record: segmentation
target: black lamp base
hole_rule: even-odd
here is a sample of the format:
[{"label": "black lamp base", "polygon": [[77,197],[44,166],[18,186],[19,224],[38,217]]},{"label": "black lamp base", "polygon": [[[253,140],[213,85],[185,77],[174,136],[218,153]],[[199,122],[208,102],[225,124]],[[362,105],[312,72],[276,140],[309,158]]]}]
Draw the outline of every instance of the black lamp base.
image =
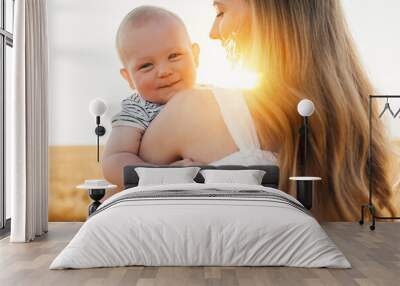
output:
[{"label": "black lamp base", "polygon": [[90,197],[94,202],[89,206],[88,210],[89,216],[94,212],[95,212],[100,205],[101,205],[100,200],[104,197],[106,189],[91,189],[89,191],[89,195]]},{"label": "black lamp base", "polygon": [[97,136],[97,162],[99,162],[100,155],[99,154],[99,137],[105,135],[106,131],[106,130],[103,126],[99,125],[100,123],[100,118],[98,115],[97,120],[97,127],[95,129],[95,133]]},{"label": "black lamp base", "polygon": [[309,210],[312,208],[313,196],[313,181],[309,180],[298,180],[297,182],[296,180],[297,186],[297,200],[301,202],[304,206],[306,208]]}]

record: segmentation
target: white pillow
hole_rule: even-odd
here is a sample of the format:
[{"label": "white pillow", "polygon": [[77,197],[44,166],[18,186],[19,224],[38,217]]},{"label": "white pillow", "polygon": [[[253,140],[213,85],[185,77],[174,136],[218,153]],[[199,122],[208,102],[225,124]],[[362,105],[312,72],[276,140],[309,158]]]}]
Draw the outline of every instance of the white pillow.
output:
[{"label": "white pillow", "polygon": [[153,185],[174,184],[195,183],[194,179],[201,168],[197,167],[193,167],[173,168],[154,168],[138,167],[134,169],[138,175],[139,179],[138,186]]},{"label": "white pillow", "polygon": [[261,170],[223,170],[208,169],[200,171],[200,172],[204,178],[206,183],[225,183],[244,184],[257,185],[261,185],[264,176],[266,172]]}]

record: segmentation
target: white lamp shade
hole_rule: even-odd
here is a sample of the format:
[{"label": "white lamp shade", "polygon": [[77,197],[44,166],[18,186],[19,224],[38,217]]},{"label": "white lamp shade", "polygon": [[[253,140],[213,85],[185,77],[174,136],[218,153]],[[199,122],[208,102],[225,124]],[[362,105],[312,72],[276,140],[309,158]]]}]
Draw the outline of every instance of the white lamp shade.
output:
[{"label": "white lamp shade", "polygon": [[304,117],[312,115],[315,109],[314,105],[312,101],[308,99],[302,99],[298,104],[297,109],[299,114]]},{"label": "white lamp shade", "polygon": [[106,104],[102,99],[98,98],[97,98],[93,100],[92,100],[89,105],[89,109],[90,113],[94,116],[101,116],[105,113],[107,109],[107,105]]}]

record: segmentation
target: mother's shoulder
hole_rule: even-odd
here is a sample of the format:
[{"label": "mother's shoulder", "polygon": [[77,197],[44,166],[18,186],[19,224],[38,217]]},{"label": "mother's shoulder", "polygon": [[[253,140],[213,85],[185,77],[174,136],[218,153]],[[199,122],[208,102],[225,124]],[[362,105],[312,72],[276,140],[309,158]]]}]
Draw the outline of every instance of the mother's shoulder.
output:
[{"label": "mother's shoulder", "polygon": [[197,87],[189,90],[184,90],[179,92],[173,96],[165,106],[166,109],[177,109],[182,110],[182,108],[189,108],[201,105],[207,104],[211,104],[214,100],[213,92],[211,88],[201,87]]}]

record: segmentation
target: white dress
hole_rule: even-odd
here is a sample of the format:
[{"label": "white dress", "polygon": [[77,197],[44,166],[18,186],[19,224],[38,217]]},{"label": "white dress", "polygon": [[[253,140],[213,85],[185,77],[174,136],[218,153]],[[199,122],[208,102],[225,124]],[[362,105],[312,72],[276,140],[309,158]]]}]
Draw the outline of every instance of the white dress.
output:
[{"label": "white dress", "polygon": [[277,158],[275,153],[261,149],[254,122],[251,115],[241,90],[237,89],[212,88],[212,91],[217,102],[224,121],[234,141],[239,150],[217,161],[211,163],[211,165],[242,165],[246,166],[253,165],[277,165]]}]

